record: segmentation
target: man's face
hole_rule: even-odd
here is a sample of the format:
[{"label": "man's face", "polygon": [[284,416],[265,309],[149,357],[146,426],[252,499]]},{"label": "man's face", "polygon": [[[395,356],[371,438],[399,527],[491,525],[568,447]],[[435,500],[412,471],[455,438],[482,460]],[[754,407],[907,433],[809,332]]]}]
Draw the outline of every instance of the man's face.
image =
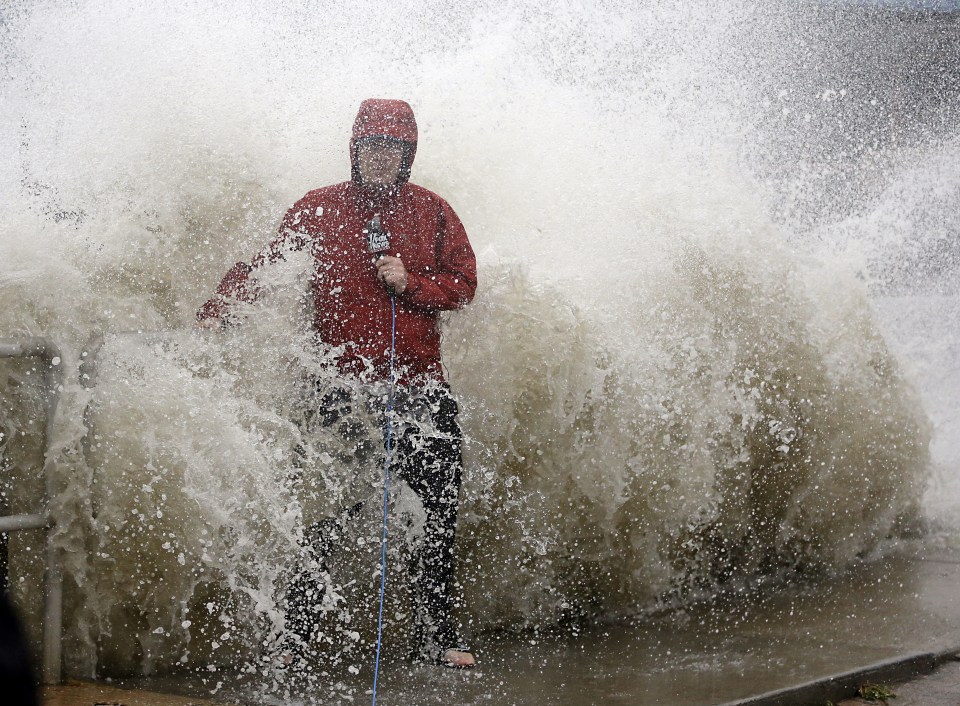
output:
[{"label": "man's face", "polygon": [[357,147],[357,157],[359,170],[362,181],[367,184],[382,187],[392,186],[396,183],[403,164],[404,146],[393,141],[381,140],[362,140]]}]

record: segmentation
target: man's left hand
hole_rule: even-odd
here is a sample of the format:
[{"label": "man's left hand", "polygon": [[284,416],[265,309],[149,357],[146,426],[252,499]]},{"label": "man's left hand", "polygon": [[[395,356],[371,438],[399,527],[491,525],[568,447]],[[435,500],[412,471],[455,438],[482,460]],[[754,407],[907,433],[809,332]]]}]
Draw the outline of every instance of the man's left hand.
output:
[{"label": "man's left hand", "polygon": [[400,258],[386,255],[379,257],[376,262],[377,272],[377,278],[390,288],[398,295],[404,292],[408,283],[408,274],[404,265]]}]

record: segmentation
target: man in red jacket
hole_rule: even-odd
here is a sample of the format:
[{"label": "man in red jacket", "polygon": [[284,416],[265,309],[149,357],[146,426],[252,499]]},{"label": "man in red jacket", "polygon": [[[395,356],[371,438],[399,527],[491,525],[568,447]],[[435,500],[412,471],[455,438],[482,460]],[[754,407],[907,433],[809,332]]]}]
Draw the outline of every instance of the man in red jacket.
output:
[{"label": "man in red jacket", "polygon": [[[419,605],[417,625],[418,655],[424,659],[455,667],[473,667],[474,658],[455,630],[450,613],[453,600],[453,547],[462,470],[460,429],[456,421],[458,409],[446,383],[440,355],[439,313],[465,306],[473,297],[477,285],[475,255],[459,218],[443,198],[408,181],[417,146],[418,131],[412,109],[404,100],[364,100],[354,123],[350,149],[352,180],[309,192],[285,214],[278,236],[248,264],[238,263],[223,277],[214,297],[203,305],[197,315],[201,326],[219,326],[230,321],[230,300],[251,302],[257,297],[256,272],[265,265],[282,259],[290,251],[307,249],[312,255],[313,327],[318,344],[339,350],[336,360],[341,377],[351,383],[324,397],[316,416],[327,427],[366,402],[357,399],[357,387],[382,385],[391,376],[391,349],[395,351],[393,368],[399,396],[422,401],[419,407],[428,410],[434,433],[423,434],[423,424],[415,424],[398,438],[393,470],[419,495],[426,513],[425,536],[412,572],[412,594]],[[316,626],[310,614],[319,610],[319,605],[300,606],[302,614],[288,617],[287,624],[307,644]],[[287,599],[294,604],[297,596],[320,594],[304,588],[302,575],[292,585]],[[313,549],[321,561],[326,537],[317,537]]]}]

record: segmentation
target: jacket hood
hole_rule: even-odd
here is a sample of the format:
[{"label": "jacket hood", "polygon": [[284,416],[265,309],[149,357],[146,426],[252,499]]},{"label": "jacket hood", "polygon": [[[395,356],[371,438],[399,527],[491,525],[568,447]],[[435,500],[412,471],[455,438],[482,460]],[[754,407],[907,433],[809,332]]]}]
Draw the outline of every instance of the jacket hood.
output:
[{"label": "jacket hood", "polygon": [[365,138],[384,137],[402,142],[406,148],[405,158],[398,180],[398,185],[405,183],[409,178],[417,147],[418,131],[413,110],[406,101],[393,99],[367,99],[362,102],[355,120],[350,145],[351,172],[353,181],[360,184],[360,177],[357,162],[357,142]]}]

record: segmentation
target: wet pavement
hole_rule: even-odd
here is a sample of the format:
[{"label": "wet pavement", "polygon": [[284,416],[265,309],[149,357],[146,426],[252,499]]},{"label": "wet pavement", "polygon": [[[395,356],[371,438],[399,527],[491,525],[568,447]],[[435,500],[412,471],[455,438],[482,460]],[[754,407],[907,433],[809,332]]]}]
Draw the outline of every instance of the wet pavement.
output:
[{"label": "wet pavement", "polygon": [[223,702],[214,702],[201,699],[136,690],[121,689],[103,684],[84,682],[72,682],[61,686],[44,688],[42,696],[42,706],[205,706],[209,705],[224,706]]},{"label": "wet pavement", "polygon": [[[539,706],[592,706],[596,704],[661,704],[676,706],[823,704],[853,696],[858,678],[890,684],[938,669],[933,675],[901,686],[894,704],[960,704],[960,699],[947,690],[956,686],[955,664],[947,656],[960,651],[960,548],[919,545],[829,579],[757,589],[753,592],[721,597],[680,612],[627,624],[595,627],[575,637],[500,637],[484,641],[478,670],[459,673],[392,662],[381,672],[378,704],[535,704]],[[359,676],[339,684],[337,694],[319,691],[301,695],[323,703],[343,703],[346,695],[356,702],[368,700],[368,668],[361,664]],[[182,680],[144,679],[126,683],[140,689],[211,698],[202,688]],[[219,692],[216,698],[235,703],[285,702],[263,696],[238,682],[236,688]],[[90,701],[50,701],[45,706],[90,706]],[[947,695],[942,702],[923,695],[923,690]],[[820,691],[802,690],[820,684]]]},{"label": "wet pavement", "polygon": [[[838,706],[854,706],[878,703],[877,695],[887,696],[887,701],[895,699],[896,706],[960,706],[960,654],[936,666],[934,673],[917,677],[909,681],[884,681],[881,674],[874,674],[857,679],[856,690],[871,698],[856,697],[834,702],[827,698],[806,698],[798,693],[788,691],[765,701],[757,699],[738,702],[744,706],[807,704],[825,706],[831,702]],[[162,706],[224,706],[224,702],[213,702],[193,697],[174,696],[141,691],[119,689],[99,684],[74,683],[59,687],[52,687],[45,690],[43,706]]]},{"label": "wet pavement", "polygon": [[836,706],[840,704],[887,703],[892,699],[905,696],[912,702],[937,706],[942,703],[960,704],[960,684],[957,680],[955,670],[960,661],[958,652],[908,655],[792,687],[728,703],[721,706]]},{"label": "wet pavement", "polygon": [[[896,683],[889,685],[893,696],[890,700],[898,706],[960,706],[960,657],[944,662],[934,673],[903,683]],[[864,698],[853,698],[837,702],[837,706],[852,706],[860,704],[877,704],[876,700],[870,701]]]}]

